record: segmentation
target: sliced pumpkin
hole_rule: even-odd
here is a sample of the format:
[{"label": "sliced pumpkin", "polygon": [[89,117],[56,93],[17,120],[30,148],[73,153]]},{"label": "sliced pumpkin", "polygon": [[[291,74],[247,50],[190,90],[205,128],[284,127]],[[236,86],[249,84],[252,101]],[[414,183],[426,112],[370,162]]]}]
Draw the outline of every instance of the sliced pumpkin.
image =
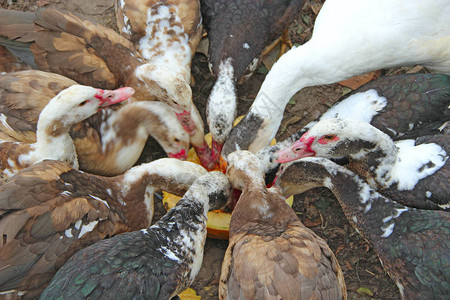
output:
[{"label": "sliced pumpkin", "polygon": [[197,295],[196,291],[190,288],[189,288],[182,292],[183,293],[178,294],[178,297],[182,300],[199,300],[202,298],[198,295]]}]

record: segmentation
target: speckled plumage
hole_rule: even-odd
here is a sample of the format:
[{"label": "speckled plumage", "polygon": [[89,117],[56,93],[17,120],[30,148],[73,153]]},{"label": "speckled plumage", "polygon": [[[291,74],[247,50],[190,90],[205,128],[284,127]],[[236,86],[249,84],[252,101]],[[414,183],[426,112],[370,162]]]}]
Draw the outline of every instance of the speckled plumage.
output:
[{"label": "speckled plumage", "polygon": [[0,186],[0,231],[2,238],[0,245],[0,290],[3,294],[8,291],[25,292],[26,298],[35,298],[46,286],[56,271],[77,251],[99,240],[124,232],[142,229],[150,225],[153,214],[153,193],[155,189],[163,189],[181,196],[197,178],[207,172],[204,168],[193,163],[166,158],[134,167],[122,175],[111,177],[96,176],[73,169],[63,162],[47,160],[25,169]]},{"label": "speckled plumage", "polygon": [[447,299],[450,295],[449,277],[450,273],[450,243],[448,239],[450,232],[450,217],[447,212],[417,209],[406,207],[390,199],[379,194],[373,190],[353,173],[343,167],[323,158],[306,158],[283,165],[276,182],[285,196],[304,192],[315,187],[327,187],[332,191],[340,203],[347,218],[351,224],[371,245],[377,253],[385,269],[398,286],[403,299]]},{"label": "speckled plumage", "polygon": [[324,240],[303,225],[291,207],[285,203],[285,199],[276,188],[267,189],[264,184],[263,171],[256,156],[247,151],[237,151],[229,155],[228,159],[229,163],[227,173],[234,188],[242,189],[242,193],[232,215],[230,225],[230,239],[223,263],[219,286],[219,299],[346,299],[346,290],[342,271],[333,253]]},{"label": "speckled plumage", "polygon": [[199,178],[191,187],[178,204],[156,223],[147,229],[119,235],[109,239],[98,242],[74,255],[57,273],[48,287],[41,295],[41,299],[74,298],[105,299],[169,299],[186,289],[193,281],[199,270],[203,259],[203,249],[206,238],[206,214],[209,209],[218,209],[225,205],[229,195],[230,187],[227,178],[219,172],[211,172]]},{"label": "speckled plumage", "polygon": [[234,80],[237,81],[247,72],[253,72],[247,69],[252,65],[254,70],[257,64],[253,61],[259,59],[263,49],[280,36],[287,27],[299,13],[304,3],[304,0],[271,0],[265,1],[239,0],[230,1],[228,0],[201,0],[201,7],[205,25],[209,40],[209,59],[213,73],[218,74],[220,63],[231,57],[234,71]]},{"label": "speckled plumage", "polygon": [[349,168],[368,182],[371,186],[379,191],[388,195],[395,195],[398,202],[413,207],[429,209],[449,209],[450,197],[448,192],[450,185],[448,180],[449,170],[448,157],[450,149],[448,133],[444,132],[439,134],[422,137],[415,139],[393,141],[390,137],[368,123],[349,119],[325,119],[312,126],[306,133],[287,150],[292,156],[287,161],[307,156],[314,156],[330,158],[350,157]]}]

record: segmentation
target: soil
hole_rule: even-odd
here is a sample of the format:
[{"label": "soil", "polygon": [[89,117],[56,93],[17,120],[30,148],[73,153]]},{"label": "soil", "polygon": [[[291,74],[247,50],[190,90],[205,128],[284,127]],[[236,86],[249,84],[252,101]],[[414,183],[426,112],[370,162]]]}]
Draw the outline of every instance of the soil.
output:
[{"label": "soil", "polygon": [[[303,223],[327,241],[337,257],[344,273],[348,292],[348,299],[400,299],[400,295],[396,286],[383,269],[377,256],[373,250],[348,223],[337,201],[328,189],[314,189],[295,198],[293,208]],[[282,124],[276,138],[281,141],[319,116],[344,94],[351,90],[339,84],[328,85],[305,88],[295,95],[286,109]],[[117,29],[114,11],[114,0],[79,0],[75,1],[65,0],[39,0],[35,1],[25,0],[1,0],[0,7],[21,10],[34,10],[40,7],[51,7],[72,12],[81,15],[108,27]],[[228,244],[226,240],[207,239],[203,266],[192,287],[204,299],[217,299],[220,270],[223,256]],[[193,59],[192,68],[194,101],[206,122],[204,113],[206,101],[215,79],[209,72],[206,55],[198,52]],[[289,36],[294,44],[303,44],[310,39],[315,18],[323,2],[319,0],[307,0],[300,16],[289,26]],[[239,115],[246,113],[257,93],[270,65],[275,61],[278,53],[274,52],[257,70],[250,79],[238,86],[239,103],[238,110]],[[146,147],[140,162],[163,157],[164,153],[154,141]],[[165,212],[161,202],[156,200],[156,210],[154,221],[158,220]],[[383,70],[377,75],[408,72],[407,68]]]}]

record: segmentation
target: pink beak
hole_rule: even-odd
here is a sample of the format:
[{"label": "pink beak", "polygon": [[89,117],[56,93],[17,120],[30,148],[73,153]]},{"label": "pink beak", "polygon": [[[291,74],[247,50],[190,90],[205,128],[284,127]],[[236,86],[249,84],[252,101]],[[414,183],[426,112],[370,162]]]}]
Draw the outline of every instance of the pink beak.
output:
[{"label": "pink beak", "polygon": [[181,113],[176,113],[176,115],[179,121],[183,127],[186,132],[190,135],[192,135],[193,134],[195,129],[195,125],[191,117],[191,113],[186,110]]},{"label": "pink beak", "polygon": [[299,159],[304,157],[315,156],[315,152],[310,148],[310,145],[300,141],[301,140],[297,140],[296,142],[286,149],[280,150],[274,153],[274,157],[275,157],[274,161],[277,163],[284,163]]},{"label": "pink beak", "polygon": [[168,156],[171,158],[173,158],[185,161],[187,158],[187,153],[186,149],[182,149],[179,153],[174,154],[172,153],[168,153]]},{"label": "pink beak", "polygon": [[128,99],[133,95],[135,91],[133,88],[129,87],[124,87],[114,90],[106,90],[98,89],[98,93],[94,96],[100,100],[100,105],[103,106],[107,106],[122,102],[123,101]]}]

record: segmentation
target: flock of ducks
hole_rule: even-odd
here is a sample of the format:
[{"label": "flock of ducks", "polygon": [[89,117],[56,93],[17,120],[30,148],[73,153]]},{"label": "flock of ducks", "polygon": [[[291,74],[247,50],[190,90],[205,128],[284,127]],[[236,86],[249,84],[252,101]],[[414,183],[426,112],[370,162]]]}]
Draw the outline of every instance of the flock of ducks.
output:
[{"label": "flock of ducks", "polygon": [[[85,19],[50,8],[27,13],[0,9],[0,41],[4,74],[0,75],[0,159],[3,182],[0,186],[0,297],[31,299],[173,299],[192,284],[201,267],[206,237],[207,212],[230,206],[234,202],[232,188],[242,191],[231,217],[229,244],[223,261],[219,286],[219,299],[347,299],[344,275],[336,258],[326,241],[304,226],[284,198],[319,186],[332,190],[350,223],[372,246],[404,299],[447,299],[450,295],[450,266],[449,167],[450,38],[449,1],[326,0],[316,20],[311,41],[287,51],[269,71],[249,112],[237,126],[231,127],[236,114],[238,83],[252,74],[266,45],[279,37],[301,10],[304,1],[196,0],[178,1],[116,0],[116,14],[119,33]],[[408,74],[377,78],[345,96],[318,119],[275,146],[267,146],[276,134],[288,101],[300,89],[309,86],[332,83],[375,69],[419,64],[436,73],[428,74]],[[210,68],[218,76],[208,100],[207,119],[213,140],[211,149],[205,140],[203,121],[191,98],[191,61],[205,26],[208,35]],[[159,189],[184,197],[153,226],[154,194]],[[157,140],[169,157],[136,165],[149,136]],[[192,144],[203,166],[184,161]],[[228,162],[226,172],[213,171],[220,165],[221,155]],[[274,186],[266,188],[266,181],[275,175]]]}]

